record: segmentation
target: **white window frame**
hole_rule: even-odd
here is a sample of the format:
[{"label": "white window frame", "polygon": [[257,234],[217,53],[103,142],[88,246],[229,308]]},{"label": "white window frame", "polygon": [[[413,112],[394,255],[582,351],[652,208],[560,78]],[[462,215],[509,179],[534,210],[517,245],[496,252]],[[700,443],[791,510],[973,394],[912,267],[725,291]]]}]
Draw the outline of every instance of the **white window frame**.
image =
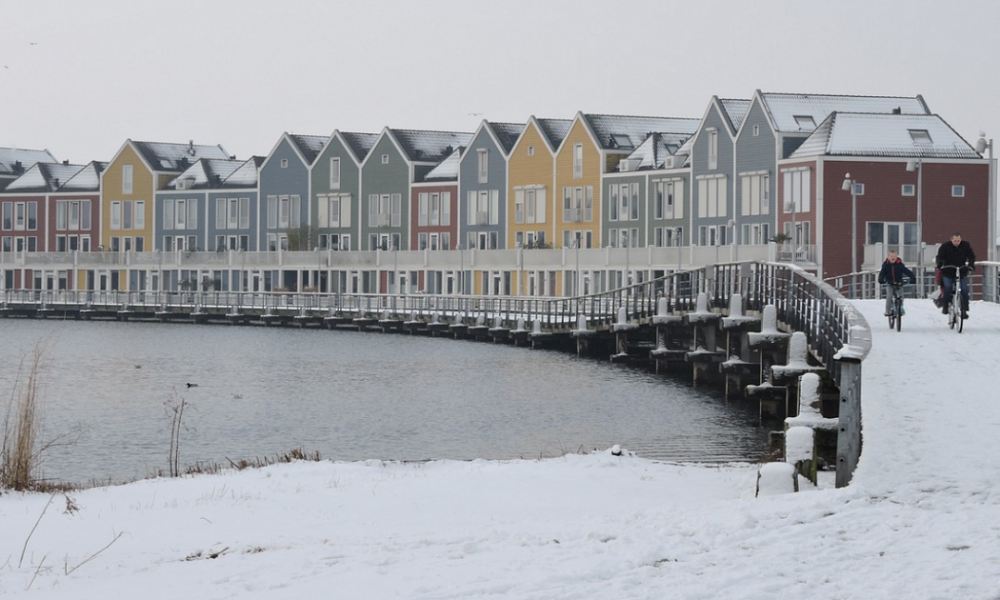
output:
[{"label": "white window frame", "polygon": [[714,128],[710,128],[707,130],[708,138],[707,142],[708,146],[708,164],[707,168],[710,170],[718,169],[719,145],[718,130]]},{"label": "white window frame", "polygon": [[960,198],[965,197],[965,192],[966,190],[965,185],[960,185],[956,184],[951,186],[952,191],[951,193],[952,197]]},{"label": "white window frame", "polygon": [[484,148],[481,148],[477,150],[478,182],[478,183],[483,184],[488,183],[489,167],[489,156],[488,149]]},{"label": "white window frame", "polygon": [[331,157],[330,160],[329,186],[331,190],[336,190],[340,189],[341,183],[341,161],[340,157]]},{"label": "white window frame", "polygon": [[712,175],[697,177],[698,201],[698,218],[704,218],[727,217],[727,179],[725,175]]},{"label": "white window frame", "polygon": [[915,184],[902,184],[901,189],[901,195],[905,197],[910,197],[915,196]]},{"label": "white window frame", "polygon": [[573,151],[573,177],[578,179],[583,177],[583,143],[575,143]]},{"label": "white window frame", "polygon": [[122,194],[132,194],[134,189],[134,180],[133,178],[134,174],[133,165],[129,164],[122,165]]}]

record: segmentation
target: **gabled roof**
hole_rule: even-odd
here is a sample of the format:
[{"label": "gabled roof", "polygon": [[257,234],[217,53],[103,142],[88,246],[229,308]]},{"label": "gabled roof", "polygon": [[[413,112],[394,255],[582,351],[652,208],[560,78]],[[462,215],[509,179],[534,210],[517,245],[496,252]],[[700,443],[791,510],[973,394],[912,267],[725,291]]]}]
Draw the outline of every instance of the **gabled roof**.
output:
[{"label": "gabled roof", "polygon": [[373,133],[349,132],[341,132],[337,131],[340,135],[347,147],[353,153],[356,162],[361,163],[367,156],[379,138],[379,134]]},{"label": "gabled roof", "polygon": [[762,93],[758,89],[757,93],[772,125],[776,131],[788,133],[810,133],[833,112],[880,113],[931,114],[921,95],[906,97],[831,95],[773,93]]},{"label": "gabled roof", "polygon": [[196,161],[202,158],[229,159],[229,156],[221,145],[212,146],[208,145],[195,145],[192,141],[187,144],[133,141],[132,144],[146,162],[154,171],[181,172],[185,170]]},{"label": "gabled roof", "polygon": [[459,146],[467,146],[472,137],[472,133],[393,129],[387,128],[388,132],[395,140],[407,159],[411,162],[438,163],[449,157]]},{"label": "gabled roof", "polygon": [[692,135],[697,129],[701,120],[694,118],[655,117],[587,114],[580,113],[580,117],[590,129],[594,137],[603,149],[629,151],[636,149],[654,132]]},{"label": "gabled roof", "polygon": [[312,165],[315,160],[325,146],[329,139],[329,136],[304,135],[294,134],[287,134],[290,141],[294,144],[304,160],[306,165]]},{"label": "gabled roof", "polygon": [[59,189],[60,192],[100,192],[100,179],[101,173],[108,167],[108,162],[96,161],[92,161],[85,166],[80,170],[64,184]]},{"label": "gabled roof", "polygon": [[178,189],[182,184],[184,189],[210,189],[219,187],[225,179],[229,177],[233,172],[243,165],[245,161],[225,159],[210,159],[204,158],[198,160],[174,179],[167,184],[167,188]]},{"label": "gabled roof", "polygon": [[729,119],[734,131],[739,131],[753,101],[749,99],[719,99],[719,103],[721,107],[725,117]]},{"label": "gabled roof", "polygon": [[827,117],[789,158],[798,158],[824,155],[833,156],[908,157],[966,159],[980,159],[980,155],[938,115],[882,114],[834,112]]},{"label": "gabled roof", "polygon": [[[665,168],[667,157],[677,156],[691,135],[687,134],[654,132],[624,160],[631,170],[652,170]],[[680,164],[675,164],[674,168],[680,167]]]},{"label": "gabled roof", "polygon": [[266,157],[258,156],[253,156],[244,162],[223,181],[222,188],[256,188],[258,181],[259,170]]},{"label": "gabled roof", "polygon": [[465,147],[461,146],[453,151],[448,157],[441,162],[425,175],[424,181],[437,181],[441,182],[448,181],[457,181],[459,173],[461,158],[464,153]]},{"label": "gabled roof", "polygon": [[8,193],[13,192],[25,193],[52,192],[57,190],[83,168],[83,165],[74,165],[59,163],[37,162],[21,175],[7,186],[4,191]]},{"label": "gabled roof", "polygon": [[538,126],[550,145],[553,151],[557,149],[568,134],[573,122],[571,119],[536,119]]},{"label": "gabled roof", "polygon": [[36,150],[12,148],[0,148],[0,175],[15,176],[20,175],[33,166],[36,162],[58,163],[57,159],[47,150]]},{"label": "gabled roof", "polygon": [[521,123],[504,123],[484,121],[485,127],[489,128],[498,145],[505,155],[509,155],[515,144],[525,128],[525,124]]}]

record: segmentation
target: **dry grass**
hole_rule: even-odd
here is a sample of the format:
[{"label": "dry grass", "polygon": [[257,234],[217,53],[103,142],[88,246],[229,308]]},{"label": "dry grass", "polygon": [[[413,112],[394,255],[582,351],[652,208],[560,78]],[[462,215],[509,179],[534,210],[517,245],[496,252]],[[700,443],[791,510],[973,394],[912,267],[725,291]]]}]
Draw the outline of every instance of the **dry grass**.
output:
[{"label": "dry grass", "polygon": [[22,358],[8,404],[3,424],[2,447],[0,447],[0,488],[19,490],[30,490],[36,486],[35,474],[41,451],[38,442],[41,431],[41,419],[39,403],[39,378],[43,352],[41,346],[37,346],[32,354]]}]

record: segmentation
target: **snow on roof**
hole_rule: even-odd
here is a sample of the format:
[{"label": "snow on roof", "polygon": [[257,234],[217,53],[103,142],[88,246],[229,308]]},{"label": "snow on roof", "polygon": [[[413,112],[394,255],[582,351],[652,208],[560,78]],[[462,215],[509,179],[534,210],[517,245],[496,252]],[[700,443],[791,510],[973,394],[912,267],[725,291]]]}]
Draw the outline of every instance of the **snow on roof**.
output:
[{"label": "snow on roof", "polygon": [[341,136],[350,149],[354,154],[357,161],[359,162],[363,161],[374,146],[378,139],[379,134],[375,133],[357,132],[339,132]]},{"label": "snow on roof", "polygon": [[139,141],[133,143],[135,147],[155,171],[184,171],[194,162],[202,158],[230,159],[222,145],[211,146],[207,145],[195,145],[192,141],[186,144],[172,143],[146,142]]},{"label": "snow on roof", "polygon": [[417,130],[389,129],[391,133],[399,144],[409,161],[438,163],[449,157],[459,146],[467,146],[472,137],[472,133]]},{"label": "snow on roof", "polygon": [[582,114],[603,149],[622,150],[631,150],[637,148],[654,132],[694,134],[700,123],[700,119],[692,118],[658,117],[614,115]]},{"label": "snow on roof", "polygon": [[247,160],[226,178],[221,187],[228,188],[252,188],[257,186],[258,180],[259,169],[266,157],[258,156],[254,156]]},{"label": "snow on roof", "polygon": [[50,192],[55,191],[82,169],[84,165],[74,165],[59,163],[37,162],[5,188],[5,192]]},{"label": "snow on roof", "polygon": [[[692,137],[688,134],[674,133],[664,133],[654,132],[633,152],[628,156],[627,160],[635,165],[629,170],[644,170],[665,168],[666,158],[677,155],[684,146],[685,142]],[[680,167],[680,164],[673,164],[674,168]]]},{"label": "snow on roof", "polygon": [[525,124],[509,123],[487,122],[487,126],[491,129],[496,138],[499,142],[503,152],[508,155],[511,151],[525,128]]},{"label": "snow on roof", "polygon": [[752,103],[750,99],[719,99],[719,102],[732,124],[734,131],[739,131]]},{"label": "snow on roof", "polygon": [[82,192],[87,191],[92,192],[96,192],[100,191],[100,175],[106,168],[109,163],[100,161],[92,161],[85,166],[80,170],[61,187],[59,191],[65,192],[69,191]]},{"label": "snow on roof", "polygon": [[460,161],[465,149],[465,146],[460,146],[449,156],[425,175],[424,181],[457,181],[459,173]]},{"label": "snow on roof", "polygon": [[166,185],[170,188],[179,189],[213,188],[221,186],[222,181],[243,165],[245,161],[226,159],[210,159],[204,158],[197,161],[173,180]]},{"label": "snow on roof", "polygon": [[537,119],[541,132],[547,139],[553,149],[557,149],[568,133],[572,125],[573,121],[569,119]]},{"label": "snow on roof", "polygon": [[760,93],[762,102],[778,131],[807,133],[812,131],[833,112],[890,113],[897,111],[903,114],[931,114],[921,96],[911,97],[865,96],[770,93]]},{"label": "snow on roof", "polygon": [[834,112],[819,125],[816,130],[790,157],[795,158],[821,155],[842,156],[921,157],[932,158],[977,159],[982,157],[938,115],[884,114]]},{"label": "snow on roof", "polygon": [[315,160],[330,139],[330,136],[303,135],[293,134],[289,134],[289,137],[299,150],[305,159],[307,165],[312,165]]},{"label": "snow on roof", "polygon": [[[33,166],[36,162],[58,163],[57,159],[47,150],[38,150],[11,148],[0,148],[0,175],[18,175]],[[20,169],[19,171],[15,163],[20,163]]]}]

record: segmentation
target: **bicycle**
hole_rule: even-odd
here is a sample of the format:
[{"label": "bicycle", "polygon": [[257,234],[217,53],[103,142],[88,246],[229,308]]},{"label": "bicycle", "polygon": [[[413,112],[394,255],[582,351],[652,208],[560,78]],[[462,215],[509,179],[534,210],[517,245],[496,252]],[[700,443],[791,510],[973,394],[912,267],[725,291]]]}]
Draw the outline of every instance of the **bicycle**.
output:
[{"label": "bicycle", "polygon": [[957,329],[957,333],[962,333],[964,326],[964,312],[962,308],[963,299],[961,292],[961,272],[967,272],[970,270],[968,266],[962,266],[946,265],[941,267],[942,272],[947,269],[955,270],[951,298],[948,307],[948,324],[951,329]]},{"label": "bicycle", "polygon": [[887,294],[892,294],[892,299],[887,317],[890,330],[895,328],[897,332],[901,331],[901,327],[902,317],[905,313],[903,306],[904,300],[902,290],[904,285],[911,285],[908,278],[899,283],[886,284]]}]

